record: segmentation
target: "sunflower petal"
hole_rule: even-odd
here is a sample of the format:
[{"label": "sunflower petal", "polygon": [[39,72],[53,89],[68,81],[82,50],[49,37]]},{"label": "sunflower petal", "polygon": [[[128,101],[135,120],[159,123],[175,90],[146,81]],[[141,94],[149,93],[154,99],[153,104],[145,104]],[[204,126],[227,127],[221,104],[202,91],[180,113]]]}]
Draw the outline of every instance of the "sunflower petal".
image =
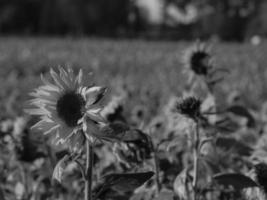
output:
[{"label": "sunflower petal", "polygon": [[40,108],[35,108],[37,109],[25,109],[24,111],[29,114],[34,115],[44,115],[48,113],[48,111],[44,109]]},{"label": "sunflower petal", "polygon": [[103,98],[104,94],[107,90],[107,88],[105,87],[93,86],[95,87],[89,87],[91,88],[87,89],[85,94],[87,103],[86,102],[86,106],[89,106],[97,103]]},{"label": "sunflower petal", "polygon": [[47,121],[49,120],[43,119],[41,120],[32,126],[31,129],[37,129],[44,130],[48,130],[55,126],[56,126],[56,124],[52,122]]},{"label": "sunflower petal", "polygon": [[101,122],[106,123],[107,121],[104,117],[99,114],[101,113],[90,112],[90,110],[86,112],[86,116],[92,120],[96,122]]},{"label": "sunflower petal", "polygon": [[45,135],[46,135],[53,132],[58,130],[60,126],[61,125],[57,125],[53,127],[43,133]]},{"label": "sunflower petal", "polygon": [[65,90],[66,89],[70,89],[68,87],[56,72],[51,68],[50,73],[54,81],[60,88],[60,89]]},{"label": "sunflower petal", "polygon": [[65,84],[68,89],[71,90],[75,90],[77,86],[73,80],[71,79],[73,78],[70,78],[69,74],[66,72],[64,68],[60,67],[59,68],[60,76],[62,80]]},{"label": "sunflower petal", "polygon": [[73,128],[69,128],[66,126],[63,127],[62,126],[59,132],[59,137],[65,140],[67,140],[72,134],[74,130]]},{"label": "sunflower petal", "polygon": [[83,77],[83,73],[82,69],[80,69],[78,75],[76,79],[76,83],[80,85],[82,84]]},{"label": "sunflower petal", "polygon": [[57,86],[53,84],[46,79],[42,73],[41,75],[41,79],[44,84],[52,87],[57,87]]}]

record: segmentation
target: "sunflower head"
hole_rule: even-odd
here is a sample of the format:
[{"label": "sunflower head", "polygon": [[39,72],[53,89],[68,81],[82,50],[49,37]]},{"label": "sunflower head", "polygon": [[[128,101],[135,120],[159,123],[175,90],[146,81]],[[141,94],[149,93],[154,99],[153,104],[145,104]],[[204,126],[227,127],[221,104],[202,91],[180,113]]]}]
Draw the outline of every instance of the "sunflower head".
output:
[{"label": "sunflower head", "polygon": [[58,114],[59,117],[70,127],[75,127],[80,119],[81,119],[84,113],[85,109],[85,100],[82,96],[81,94],[77,93],[74,91],[69,91],[62,95],[58,100],[56,106],[56,110]]},{"label": "sunflower head", "polygon": [[[33,126],[41,130],[46,134],[50,133],[55,135],[55,139],[56,143],[62,143],[67,142],[74,145],[73,141],[79,140],[80,135],[83,139],[82,132],[84,125],[82,124],[89,121],[91,126],[100,122],[105,122],[105,119],[100,114],[102,108],[99,104],[107,88],[95,86],[91,86],[86,82],[87,78],[85,78],[82,70],[80,70],[77,76],[76,76],[71,68],[67,69],[59,68],[57,73],[52,69],[50,70],[51,82],[46,79],[42,76],[43,85],[37,88],[31,95],[34,99],[30,100],[30,105],[34,108],[26,109],[29,114],[40,116],[40,121]],[[95,127],[90,127],[95,130]]]},{"label": "sunflower head", "polygon": [[194,97],[188,97],[186,98],[181,100],[177,103],[176,108],[179,113],[194,120],[195,120],[200,116],[200,112],[201,102],[200,100]]},{"label": "sunflower head", "polygon": [[204,44],[198,42],[193,46],[191,47],[186,50],[183,58],[183,62],[186,68],[193,71],[196,75],[204,75],[204,76],[208,75],[209,71],[209,70],[211,67],[211,55],[207,46]]},{"label": "sunflower head", "polygon": [[260,163],[254,166],[256,177],[256,179],[259,185],[261,186],[265,193],[267,193],[267,164],[263,163]]}]

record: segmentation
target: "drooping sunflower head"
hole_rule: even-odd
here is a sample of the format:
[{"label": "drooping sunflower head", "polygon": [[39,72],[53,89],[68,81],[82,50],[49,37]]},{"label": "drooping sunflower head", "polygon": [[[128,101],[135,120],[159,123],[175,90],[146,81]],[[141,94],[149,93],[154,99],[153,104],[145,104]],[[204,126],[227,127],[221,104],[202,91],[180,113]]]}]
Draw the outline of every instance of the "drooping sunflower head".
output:
[{"label": "drooping sunflower head", "polygon": [[210,69],[212,65],[212,57],[209,48],[204,43],[196,42],[193,46],[188,48],[185,52],[183,56],[182,61],[186,69],[186,70],[190,70],[196,74],[197,75],[204,75],[204,76],[208,75]]},{"label": "drooping sunflower head", "polygon": [[35,91],[30,94],[33,98],[30,102],[30,105],[34,108],[26,109],[29,114],[40,116],[40,121],[33,126],[41,130],[46,134],[50,133],[54,133],[56,137],[55,138],[56,143],[63,143],[70,140],[75,141],[82,136],[83,122],[90,122],[90,126],[99,122],[105,122],[105,119],[100,114],[102,108],[99,104],[107,88],[95,86],[90,86],[87,81],[89,79],[85,77],[81,69],[76,77],[71,67],[66,70],[60,67],[57,74],[52,68],[50,71],[51,81],[49,81],[42,76],[41,77],[44,85],[40,86]]},{"label": "drooping sunflower head", "polygon": [[185,116],[194,120],[195,120],[200,116],[201,102],[200,100],[194,97],[188,97],[179,101],[178,102],[176,106],[177,111],[181,114]]}]

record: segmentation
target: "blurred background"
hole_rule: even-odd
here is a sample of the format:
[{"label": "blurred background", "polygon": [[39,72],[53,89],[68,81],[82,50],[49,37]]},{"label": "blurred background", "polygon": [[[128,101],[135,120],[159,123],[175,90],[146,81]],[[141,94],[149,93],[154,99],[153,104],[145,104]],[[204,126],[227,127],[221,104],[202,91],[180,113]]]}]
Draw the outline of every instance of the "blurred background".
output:
[{"label": "blurred background", "polygon": [[196,38],[206,39],[211,37],[229,41],[243,41],[255,36],[267,36],[267,1],[261,0],[74,0],[5,0],[1,0],[0,5],[0,35],[14,35],[41,36],[45,35],[68,36],[85,36],[102,37],[125,38],[171,39],[179,39],[188,40]]}]

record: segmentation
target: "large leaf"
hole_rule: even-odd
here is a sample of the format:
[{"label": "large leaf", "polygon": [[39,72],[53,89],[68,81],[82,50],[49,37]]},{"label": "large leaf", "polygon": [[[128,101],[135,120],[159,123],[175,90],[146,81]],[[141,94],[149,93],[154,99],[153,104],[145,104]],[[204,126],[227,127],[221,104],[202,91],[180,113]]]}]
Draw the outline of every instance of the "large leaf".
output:
[{"label": "large leaf", "polygon": [[241,155],[248,156],[250,155],[253,149],[245,144],[239,141],[234,138],[228,137],[218,137],[216,141],[216,147],[218,147],[226,151],[236,152],[237,153]]},{"label": "large leaf", "polygon": [[102,126],[100,129],[100,131],[97,136],[98,137],[104,140],[109,141],[121,141],[126,133],[130,130],[130,127],[128,125],[121,122],[116,122],[106,125]]},{"label": "large leaf", "polygon": [[217,130],[223,133],[233,133],[237,131],[240,127],[240,125],[236,122],[234,121],[230,118],[226,118],[216,121],[215,126]]},{"label": "large leaf", "polygon": [[152,140],[150,136],[144,133],[140,130],[136,129],[132,129],[128,131],[127,131],[125,135],[123,136],[122,141],[125,143],[130,144],[130,143],[134,144],[138,147],[140,148],[144,148],[145,146],[145,149],[150,150],[152,149]]},{"label": "large leaf", "polygon": [[149,172],[135,173],[129,173],[121,174],[115,173],[107,175],[104,178],[103,176],[103,181],[102,190],[109,188],[110,188],[119,192],[127,192],[132,191],[141,186],[142,185],[154,175],[154,172],[150,171]]},{"label": "large leaf", "polygon": [[53,180],[57,180],[60,183],[62,183],[63,173],[65,169],[69,163],[71,156],[69,155],[65,155],[56,165],[53,172],[52,178]]},{"label": "large leaf", "polygon": [[149,141],[148,135],[144,133],[140,130],[136,129],[132,129],[128,131],[127,131],[125,135],[123,136],[122,140],[125,142],[130,142],[139,141],[137,140],[142,141],[140,140],[145,141]]},{"label": "large leaf", "polygon": [[251,114],[247,109],[247,108],[244,107],[239,105],[236,105],[232,106],[228,108],[227,107],[227,111],[239,116],[247,118],[247,125],[250,127],[254,127],[255,125],[255,120],[253,116]]},{"label": "large leaf", "polygon": [[125,135],[123,137],[120,143],[117,143],[114,147],[114,152],[121,162],[122,162],[127,165],[128,165],[132,163],[138,164],[136,163],[142,163],[145,159],[149,159],[151,158],[153,146],[152,145],[151,138],[147,135],[141,131],[137,129],[132,129],[128,131],[127,131]]},{"label": "large leaf", "polygon": [[256,187],[259,185],[249,177],[246,176],[238,173],[220,173],[213,176],[213,179],[217,181],[218,184],[226,186],[231,186],[237,190],[240,190],[246,188],[252,187]]}]

